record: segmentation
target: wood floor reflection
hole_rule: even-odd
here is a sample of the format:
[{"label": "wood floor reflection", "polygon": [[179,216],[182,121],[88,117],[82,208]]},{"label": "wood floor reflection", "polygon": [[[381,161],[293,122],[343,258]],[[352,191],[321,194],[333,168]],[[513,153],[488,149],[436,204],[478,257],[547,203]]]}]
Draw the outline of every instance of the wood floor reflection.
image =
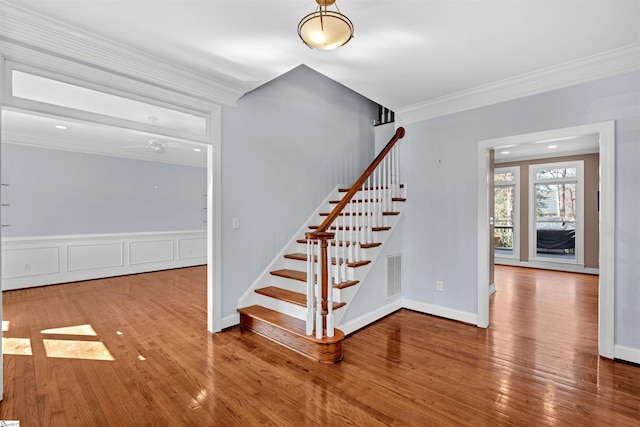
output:
[{"label": "wood floor reflection", "polygon": [[379,425],[414,426],[464,425],[532,425],[631,426],[640,424],[640,368],[597,357],[597,278],[593,276],[505,267],[496,270],[497,293],[491,298],[491,325],[488,330],[407,310],[399,311],[348,337],[344,344],[344,361],[335,365],[321,365],[278,346],[254,334],[234,328],[212,336],[206,332],[206,297],[205,268],[197,267],[148,274],[5,292],[3,332],[6,341],[4,360],[4,400],[0,405],[0,420],[21,420],[21,426],[232,426],[270,425],[285,426]]}]

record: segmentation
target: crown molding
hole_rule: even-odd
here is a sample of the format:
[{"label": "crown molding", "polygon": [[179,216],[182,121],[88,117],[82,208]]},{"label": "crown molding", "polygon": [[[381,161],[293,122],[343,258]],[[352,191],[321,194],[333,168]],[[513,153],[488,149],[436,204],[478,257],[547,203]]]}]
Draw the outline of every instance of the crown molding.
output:
[{"label": "crown molding", "polygon": [[23,57],[48,56],[53,60],[69,61],[144,83],[209,102],[235,105],[244,92],[241,88],[214,75],[204,75],[133,49],[71,26],[34,13],[15,5],[0,0],[1,13],[0,18],[0,52],[17,61]]},{"label": "crown molding", "polygon": [[395,113],[399,116],[403,124],[407,124],[473,109],[550,91],[638,70],[640,69],[640,39],[633,44],[577,60],[474,88],[409,106],[396,109]]}]

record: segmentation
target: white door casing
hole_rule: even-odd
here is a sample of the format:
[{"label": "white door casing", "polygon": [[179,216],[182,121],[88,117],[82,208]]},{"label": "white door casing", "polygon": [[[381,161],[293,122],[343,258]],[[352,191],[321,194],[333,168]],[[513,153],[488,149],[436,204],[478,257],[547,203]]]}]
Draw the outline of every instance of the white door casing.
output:
[{"label": "white door casing", "polygon": [[489,195],[489,150],[502,146],[523,144],[531,141],[599,133],[600,173],[600,241],[599,264],[599,300],[598,337],[599,354],[604,357],[614,358],[615,322],[614,300],[615,292],[615,121],[609,121],[579,126],[550,130],[495,139],[479,141],[477,155],[478,166],[477,239],[477,310],[478,314],[477,326],[485,328],[489,326],[489,269],[491,268],[489,259],[489,202],[493,200],[493,195]]}]

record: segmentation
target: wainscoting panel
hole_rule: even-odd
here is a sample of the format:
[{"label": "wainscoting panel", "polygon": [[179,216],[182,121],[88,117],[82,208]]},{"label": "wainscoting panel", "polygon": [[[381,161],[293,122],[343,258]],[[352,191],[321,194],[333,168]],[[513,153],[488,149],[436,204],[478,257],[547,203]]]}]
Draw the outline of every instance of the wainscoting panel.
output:
[{"label": "wainscoting panel", "polygon": [[123,245],[120,241],[119,243],[104,243],[100,244],[94,243],[90,244],[72,245],[67,245],[67,266],[66,270],[70,272],[74,271],[85,270],[100,269],[112,267],[120,267],[124,265],[123,254]]},{"label": "wainscoting panel", "polygon": [[206,236],[202,238],[184,238],[178,240],[178,248],[179,258],[183,259],[205,257],[207,256],[207,240]]},{"label": "wainscoting panel", "polygon": [[174,254],[173,248],[174,244],[173,240],[155,240],[157,241],[135,242],[130,242],[129,247],[129,256],[130,264],[137,264],[155,262],[164,262],[173,260]]},{"label": "wainscoting panel", "polygon": [[52,247],[37,247],[2,251],[2,268],[3,278],[12,278],[51,274],[57,274],[59,271],[59,249],[56,245]]},{"label": "wainscoting panel", "polygon": [[97,235],[85,235],[51,236],[2,239],[2,290],[8,290],[94,279],[207,264],[206,231],[187,231],[181,232],[105,234]]}]

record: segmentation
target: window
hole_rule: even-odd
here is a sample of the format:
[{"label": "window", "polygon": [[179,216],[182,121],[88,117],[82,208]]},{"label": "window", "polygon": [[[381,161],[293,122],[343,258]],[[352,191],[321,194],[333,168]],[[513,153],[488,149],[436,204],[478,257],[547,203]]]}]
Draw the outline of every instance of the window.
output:
[{"label": "window", "polygon": [[208,142],[210,124],[208,114],[183,107],[106,87],[21,64],[7,62],[6,66],[8,79],[5,85],[8,95],[6,104],[17,109],[35,111],[49,115],[78,118],[84,121],[131,129],[195,141]]},{"label": "window", "polygon": [[496,257],[502,257],[519,258],[519,207],[520,203],[519,188],[519,167],[513,167],[511,168],[497,168],[494,172],[494,248]]}]

